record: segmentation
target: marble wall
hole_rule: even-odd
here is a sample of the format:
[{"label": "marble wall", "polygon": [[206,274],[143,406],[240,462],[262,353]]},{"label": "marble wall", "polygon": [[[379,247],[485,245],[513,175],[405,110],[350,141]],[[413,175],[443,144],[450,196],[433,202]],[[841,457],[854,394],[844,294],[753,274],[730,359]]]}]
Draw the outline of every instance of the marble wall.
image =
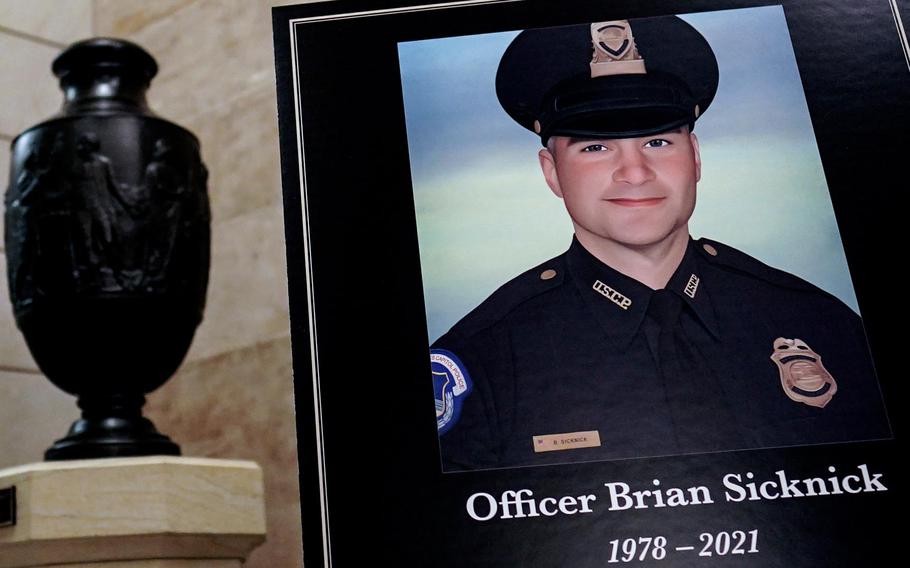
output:
[{"label": "marble wall", "polygon": [[[52,0],[32,0],[28,2],[1,0],[0,6],[0,93],[0,170],[5,181],[9,171],[9,145],[13,138],[25,128],[58,112],[62,96],[50,71],[51,60],[69,43],[92,36],[92,0],[73,0],[63,3]],[[8,297],[5,252],[0,240],[0,468],[42,460],[44,450],[53,440],[62,436],[72,421],[78,418],[78,411],[72,398],[52,386],[40,373],[15,325]]]},{"label": "marble wall", "polygon": [[[250,556],[249,568],[302,566],[296,443],[291,367],[270,9],[273,5],[291,3],[262,0],[43,0],[0,0],[0,86],[4,103],[0,108],[0,141],[5,142],[0,162],[1,171],[8,171],[8,142],[23,128],[57,111],[61,96],[49,69],[50,61],[68,42],[92,35],[122,37],[141,44],[157,58],[160,68],[149,93],[149,104],[159,114],[193,131],[201,140],[203,158],[210,171],[209,187],[213,218],[212,268],[205,316],[184,365],[164,387],[149,396],[146,414],[181,446],[185,455],[250,459],[262,464],[266,481],[268,542]],[[0,406],[0,467],[40,460],[42,450],[78,416],[74,402],[41,377],[14,327],[5,288],[5,274],[0,275]]]}]

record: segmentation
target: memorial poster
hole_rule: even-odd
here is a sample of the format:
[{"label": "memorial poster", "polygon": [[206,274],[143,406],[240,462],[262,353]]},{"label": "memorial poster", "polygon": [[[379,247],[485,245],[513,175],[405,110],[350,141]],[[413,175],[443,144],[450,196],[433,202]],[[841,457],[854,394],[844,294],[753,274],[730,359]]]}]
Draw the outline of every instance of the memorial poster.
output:
[{"label": "memorial poster", "polygon": [[[347,567],[364,553],[405,566],[850,566],[882,563],[899,551],[899,502],[904,493],[899,330],[901,242],[910,93],[905,4],[887,0],[854,4],[738,1],[686,2],[544,2],[503,0],[436,3],[320,3],[273,10],[306,563]],[[645,270],[616,251],[676,251],[668,270]]]}]

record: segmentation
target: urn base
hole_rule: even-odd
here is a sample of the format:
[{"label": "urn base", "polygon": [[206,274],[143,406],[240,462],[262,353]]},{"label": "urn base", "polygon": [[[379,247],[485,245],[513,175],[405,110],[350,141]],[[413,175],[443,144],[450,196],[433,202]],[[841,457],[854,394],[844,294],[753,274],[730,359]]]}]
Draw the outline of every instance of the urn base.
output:
[{"label": "urn base", "polygon": [[141,416],[128,418],[116,417],[94,418],[83,417],[72,424],[67,436],[56,441],[45,453],[46,461],[161,455],[179,456],[181,452],[179,446],[157,430],[151,421]]}]

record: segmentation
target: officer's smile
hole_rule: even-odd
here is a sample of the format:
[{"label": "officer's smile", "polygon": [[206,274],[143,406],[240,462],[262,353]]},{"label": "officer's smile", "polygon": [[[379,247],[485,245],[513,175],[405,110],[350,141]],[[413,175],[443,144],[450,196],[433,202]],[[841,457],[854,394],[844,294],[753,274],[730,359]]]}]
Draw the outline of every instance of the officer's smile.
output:
[{"label": "officer's smile", "polygon": [[625,207],[646,207],[660,204],[667,198],[663,197],[654,197],[652,198],[640,198],[636,199],[630,198],[617,198],[607,199],[607,201],[613,204]]}]

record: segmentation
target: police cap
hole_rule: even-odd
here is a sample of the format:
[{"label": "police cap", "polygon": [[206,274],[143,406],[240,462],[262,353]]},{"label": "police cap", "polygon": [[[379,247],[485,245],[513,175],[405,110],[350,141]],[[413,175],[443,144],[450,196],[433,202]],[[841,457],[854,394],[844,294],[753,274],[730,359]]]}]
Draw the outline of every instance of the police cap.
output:
[{"label": "police cap", "polygon": [[677,16],[601,22],[570,26],[525,30],[512,41],[501,59],[496,78],[497,97],[506,112],[522,126],[539,134],[545,146],[550,136],[625,138],[651,135],[687,125],[691,128],[713,99],[718,83],[718,67],[713,51],[703,36],[690,25]]}]

